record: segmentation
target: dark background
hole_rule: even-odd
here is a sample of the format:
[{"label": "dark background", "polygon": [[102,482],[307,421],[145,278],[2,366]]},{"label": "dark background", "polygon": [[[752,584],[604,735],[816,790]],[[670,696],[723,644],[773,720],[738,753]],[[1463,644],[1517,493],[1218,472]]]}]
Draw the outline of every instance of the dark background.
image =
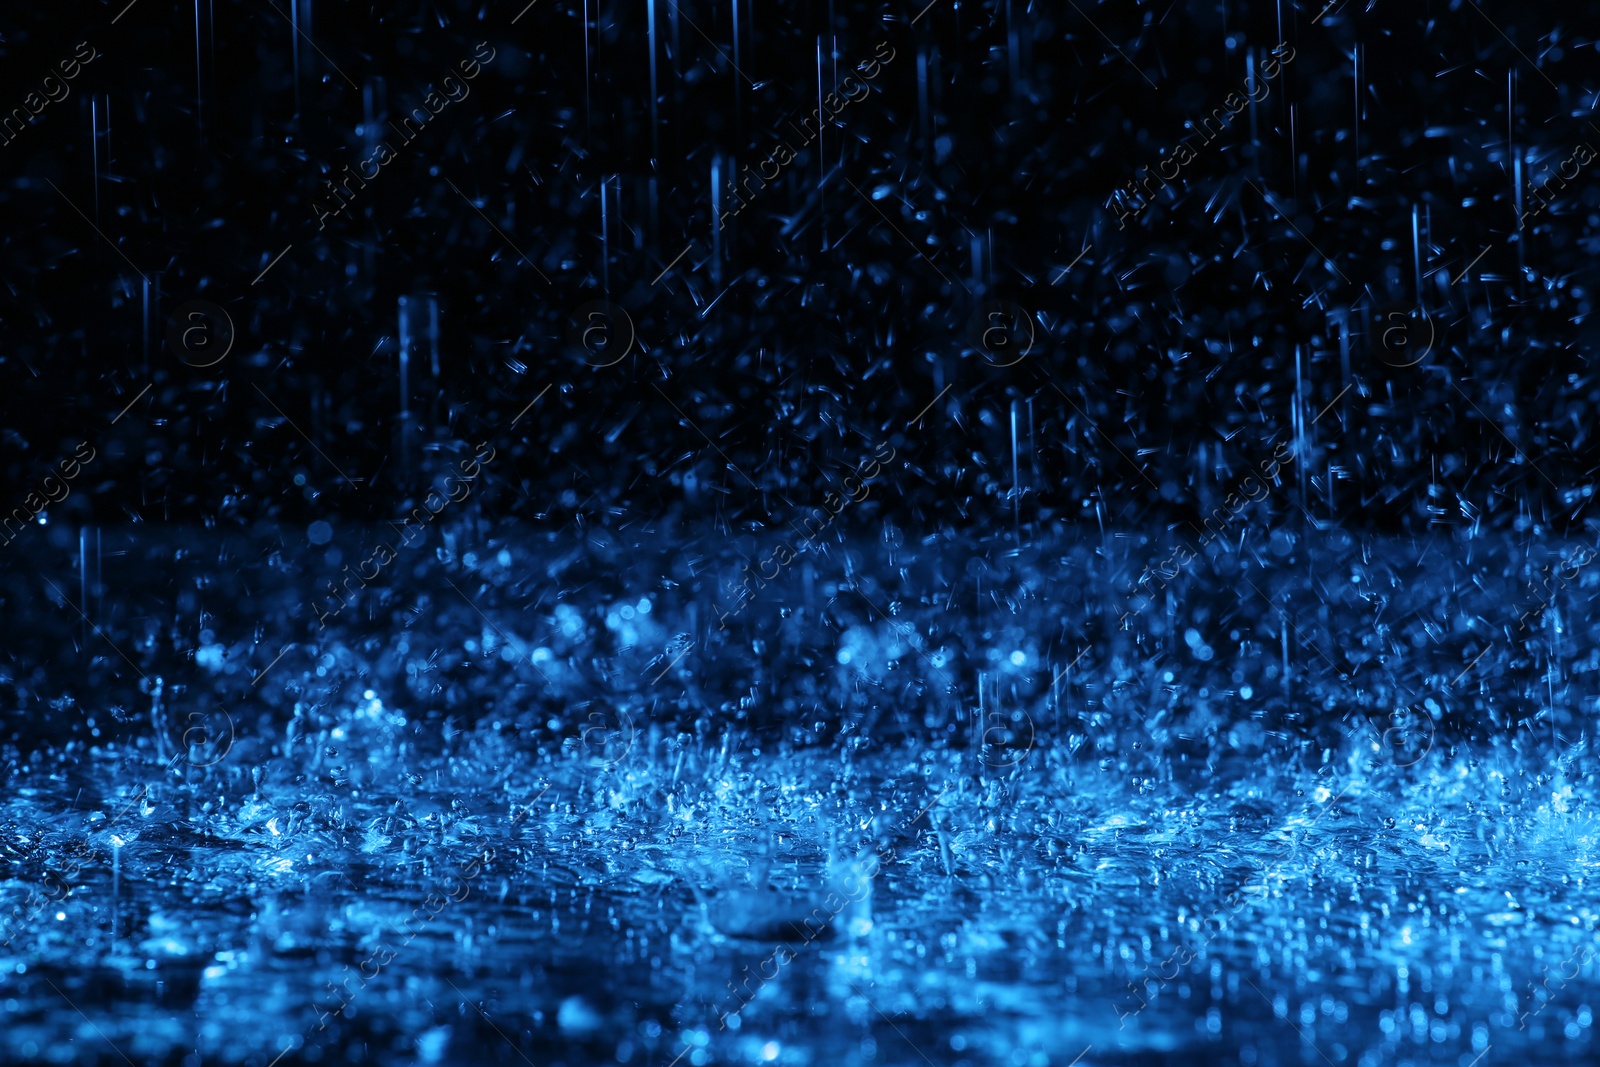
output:
[{"label": "dark background", "polygon": [[[513,25],[519,6],[313,4],[284,0],[187,6],[140,0],[113,25],[122,3],[13,6],[0,16],[0,100],[10,109],[83,40],[102,53],[0,156],[0,361],[8,510],[83,440],[100,453],[50,521],[236,524],[397,517],[416,505],[429,474],[491,439],[501,477],[477,498],[489,514],[601,526],[666,511],[746,529],[792,520],[886,440],[912,463],[875,508],[978,531],[1025,522],[1194,523],[1281,439],[1302,449],[1285,506],[1370,529],[1575,520],[1594,461],[1589,313],[1596,192],[1587,169],[1518,237],[1516,195],[1588,141],[1595,42],[1550,31],[1556,8],[1463,3],[1317,14],[1274,5],[933,5],[837,5],[656,5],[658,125],[650,128],[647,4],[538,2]],[[826,90],[885,40],[896,53],[859,101],[712,243],[711,172],[763,160],[779,134],[817,106],[819,40]],[[399,117],[483,40],[496,50],[464,102],[451,104],[320,234],[311,218],[322,180],[370,155],[361,125]],[[1240,115],[1129,228],[1119,231],[1108,199],[1212,111],[1280,38],[1296,50],[1264,102]],[[197,298],[225,307],[238,335],[222,363],[199,369],[178,360],[165,339],[173,310]],[[607,299],[627,312],[638,342],[612,367],[568,342],[588,302]],[[411,432],[402,433],[397,300],[437,296],[437,370],[425,326],[411,344]],[[969,325],[995,299],[1033,314],[1035,345],[1011,367]],[[1012,405],[1020,438],[1019,485],[1012,480]],[[906,425],[948,386],[932,415]]]},{"label": "dark background", "polygon": [[[1487,1052],[1535,1063],[1589,1051],[1595,983],[1558,989],[1539,968],[1593,937],[1594,758],[1585,745],[1600,706],[1592,297],[1600,160],[1590,160],[1525,230],[1518,212],[1579,144],[1600,145],[1592,6],[1471,1],[1344,5],[1007,0],[889,3],[627,0],[333,3],[304,0],[68,0],[0,9],[0,124],[83,41],[101,54],[0,153],[0,866],[4,1058],[73,1053],[82,1062],[271,1062],[383,933],[471,850],[501,850],[479,886],[321,1038],[323,1062],[696,1063],[679,1048],[765,946],[717,927],[769,888],[821,889],[865,833],[898,853],[876,889],[875,932],[811,954],[710,1053],[755,1063],[757,1033],[783,1042],[784,1062],[852,1063],[872,1032],[883,1063],[994,1062],[1046,1045],[1050,1063],[1229,1062],[1408,1061]],[[882,43],[895,52],[858,101],[719,232],[720,183],[765,156]],[[1212,114],[1281,40],[1295,58],[1124,230],[1110,199]],[[483,42],[493,61],[320,232],[312,203]],[[482,476],[331,617],[328,594],[479,449]],[[1122,1009],[1188,943],[1185,984],[1125,1031]],[[868,495],[807,536],[825,502],[889,448]],[[61,912],[32,893],[67,856],[87,859]],[[63,501],[28,519],[63,461],[92,448]],[[1278,448],[1293,454],[1259,500],[1225,513]],[[797,556],[744,604],[740,582],[783,547]]]}]

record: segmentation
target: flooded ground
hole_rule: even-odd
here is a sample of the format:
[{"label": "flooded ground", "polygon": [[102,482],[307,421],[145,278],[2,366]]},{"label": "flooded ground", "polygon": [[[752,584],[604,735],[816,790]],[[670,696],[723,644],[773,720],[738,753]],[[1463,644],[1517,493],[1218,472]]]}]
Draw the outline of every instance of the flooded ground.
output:
[{"label": "flooded ground", "polygon": [[[156,543],[127,533],[103,538],[100,588],[80,597],[67,537],[7,574],[6,601],[56,599],[60,625],[12,634],[5,683],[12,708],[0,821],[0,999],[7,1061],[137,1063],[956,1064],[1592,1062],[1600,826],[1586,739],[1598,654],[1581,607],[1594,576],[1538,582],[1573,544],[1358,540],[1338,531],[1271,534],[1258,552],[1216,549],[1155,596],[1127,594],[1161,543],[1060,531],[1025,550],[913,551],[901,537],[808,553],[730,615],[739,551],[663,551],[598,530],[570,545],[508,530],[473,530],[417,548],[323,627],[305,595],[341,570],[326,548],[210,534]],[[363,547],[373,530],[337,535]]]}]

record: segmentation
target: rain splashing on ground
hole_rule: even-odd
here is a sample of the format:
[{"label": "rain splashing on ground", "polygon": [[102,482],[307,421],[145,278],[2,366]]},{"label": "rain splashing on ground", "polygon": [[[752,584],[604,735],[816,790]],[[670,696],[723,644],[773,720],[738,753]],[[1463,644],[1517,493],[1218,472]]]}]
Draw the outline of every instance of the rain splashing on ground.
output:
[{"label": "rain splashing on ground", "polygon": [[0,263],[0,1062],[69,1064],[1006,1065],[1205,1063],[1373,1067],[1594,1062],[1600,823],[1588,733],[1600,703],[1592,270],[1600,222],[1592,36],[1565,9],[1317,4],[772,3],[569,0],[371,9],[301,0],[181,7],[117,1],[0,13]]}]

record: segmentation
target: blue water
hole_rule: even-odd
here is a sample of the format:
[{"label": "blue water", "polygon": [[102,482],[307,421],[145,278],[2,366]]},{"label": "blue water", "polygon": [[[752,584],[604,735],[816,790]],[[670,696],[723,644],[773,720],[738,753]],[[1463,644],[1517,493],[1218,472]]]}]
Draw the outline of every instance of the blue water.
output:
[{"label": "blue water", "polygon": [[[1128,538],[1120,560],[1086,537],[970,569],[882,544],[831,549],[773,582],[724,635],[705,622],[736,557],[623,559],[644,545],[569,546],[508,534],[408,557],[390,609],[413,621],[309,634],[281,557],[237,566],[217,590],[299,640],[279,643],[249,624],[190,607],[188,638],[145,629],[139,555],[173,548],[129,541],[125,597],[105,613],[105,635],[163,687],[142,705],[94,706],[90,684],[136,683],[104,648],[51,718],[58,732],[9,749],[0,819],[0,991],[6,1060],[66,1062],[681,1063],[1559,1063],[1592,1061],[1597,902],[1587,883],[1600,840],[1585,731],[1597,655],[1567,604],[1592,582],[1577,576],[1530,629],[1515,633],[1544,554],[1562,545],[1360,543],[1341,534],[1298,534],[1278,553],[1210,558],[1119,635],[1113,598],[1156,547]],[[228,554],[215,541],[189,546],[208,563]]]}]

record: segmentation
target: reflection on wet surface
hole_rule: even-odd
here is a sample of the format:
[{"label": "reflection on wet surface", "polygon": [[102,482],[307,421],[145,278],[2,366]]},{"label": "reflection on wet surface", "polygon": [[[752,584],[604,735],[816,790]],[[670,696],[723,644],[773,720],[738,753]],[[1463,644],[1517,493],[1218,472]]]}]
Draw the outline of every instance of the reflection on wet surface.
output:
[{"label": "reflection on wet surface", "polygon": [[[1069,568],[1115,585],[1110,565],[1087,549],[1016,563],[956,607],[933,562],[850,550],[855,585],[822,582],[807,563],[736,631],[673,665],[703,593],[653,577],[678,566],[603,546],[540,560],[536,582],[512,564],[528,546],[494,539],[473,554],[415,564],[414,586],[371,609],[393,639],[344,631],[289,644],[209,629],[196,647],[144,624],[136,557],[106,634],[146,676],[141,686],[107,648],[82,673],[113,696],[62,701],[49,742],[7,751],[0,824],[0,999],[11,1060],[191,1063],[994,1063],[1042,1065],[1189,1061],[1350,1065],[1584,1062],[1592,1057],[1597,903],[1586,882],[1600,855],[1592,776],[1571,714],[1556,745],[1502,711],[1463,727],[1466,685],[1438,716],[1390,714],[1479,654],[1473,623],[1429,644],[1419,602],[1374,624],[1360,595],[1314,600],[1294,556],[1248,571],[1295,612],[1293,670],[1273,605],[1226,598],[1243,563],[1191,573],[1181,615],[1151,614],[1118,638]],[[1527,665],[1550,662],[1543,638],[1478,656],[1484,693],[1549,694],[1575,708],[1591,663],[1568,632],[1559,689]],[[214,589],[292,631],[282,560],[263,558]],[[1314,572],[1384,573],[1355,542],[1329,534]],[[1480,615],[1517,599],[1511,582],[1474,593]]]},{"label": "reflection on wet surface", "polygon": [[[1399,769],[1354,757],[1272,801],[1258,796],[1247,774],[1182,798],[1125,790],[1115,774],[1037,754],[1001,775],[965,773],[955,761],[890,755],[854,766],[848,793],[825,753],[769,764],[646,745],[618,766],[528,759],[492,791],[467,739],[456,754],[401,760],[416,783],[383,792],[254,784],[240,766],[170,771],[151,759],[106,757],[71,772],[39,759],[20,769],[3,815],[7,838],[5,996],[10,1052],[27,1058],[82,1055],[254,1062],[276,1056],[370,1062],[668,1062],[688,1045],[688,1062],[1071,1062],[1120,1062],[1204,1052],[1255,1063],[1453,1063],[1486,1050],[1540,1063],[1583,1058],[1591,1048],[1596,913],[1585,875],[1600,860],[1590,803],[1570,782],[1464,760]],[[799,927],[787,940],[724,935],[760,922]],[[816,905],[853,862],[859,892]],[[752,892],[748,856],[766,849],[767,893]]]}]

